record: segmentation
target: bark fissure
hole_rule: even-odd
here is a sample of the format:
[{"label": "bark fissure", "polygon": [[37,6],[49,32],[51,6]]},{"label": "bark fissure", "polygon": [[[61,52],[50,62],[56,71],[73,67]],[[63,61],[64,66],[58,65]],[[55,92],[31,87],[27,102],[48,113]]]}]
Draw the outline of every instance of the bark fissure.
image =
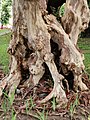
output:
[{"label": "bark fissure", "polygon": [[27,1],[29,0],[14,0],[13,3],[13,36],[8,49],[9,54],[11,54],[11,69],[9,75],[10,76],[5,77],[0,84],[0,95],[2,95],[2,90],[1,92],[2,87],[4,89],[6,85],[8,86],[9,90],[9,95],[14,91],[15,87],[18,87],[20,83],[24,84],[28,87],[33,84],[35,86],[36,86],[45,74],[50,74],[45,70],[47,69],[44,64],[47,66],[51,76],[51,79],[53,79],[54,83],[53,89],[50,94],[40,101],[37,102],[42,103],[46,102],[54,96],[60,105],[65,104],[67,103],[67,99],[66,94],[64,90],[64,86],[66,90],[72,89],[76,91],[78,90],[78,86],[81,90],[86,90],[88,89],[84,83],[82,81],[82,73],[84,69],[83,59],[82,55],[76,46],[78,38],[78,36],[80,32],[87,28],[89,23],[90,17],[88,6],[86,0],[80,0],[74,1],[70,0],[66,0],[65,7],[65,11],[64,15],[61,19],[61,23],[57,21],[56,17],[49,12],[46,10],[48,10],[47,6],[48,2],[45,0],[36,0],[38,1],[33,0]]}]

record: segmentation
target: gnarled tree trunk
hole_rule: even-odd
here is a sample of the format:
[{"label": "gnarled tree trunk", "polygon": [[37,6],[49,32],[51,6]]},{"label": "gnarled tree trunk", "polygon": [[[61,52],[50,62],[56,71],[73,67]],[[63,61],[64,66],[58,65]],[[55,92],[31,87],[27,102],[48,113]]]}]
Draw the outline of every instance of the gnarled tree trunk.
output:
[{"label": "gnarled tree trunk", "polygon": [[[26,84],[28,88],[33,83],[34,86],[40,82],[38,81],[42,78],[45,73],[46,68],[44,64],[48,67],[54,82],[54,86],[53,89],[49,95],[42,100],[37,102],[42,103],[43,103],[47,101],[53,97],[54,96],[59,104],[67,103],[66,92],[65,94],[64,87],[65,87],[62,83],[62,81],[69,81],[65,83],[67,83],[67,87],[65,88],[69,89],[71,86],[73,90],[77,91],[78,89],[81,90],[86,90],[88,89],[86,85],[82,82],[82,74],[84,70],[83,57],[83,56],[77,47],[78,34],[79,35],[81,31],[85,30],[88,26],[88,25],[90,18],[89,9],[86,0],[66,0],[64,16],[61,19],[61,23],[57,20],[55,16],[51,14],[48,14],[48,10],[47,5],[48,7],[48,1],[44,0],[13,0],[13,34],[12,39],[9,46],[8,51],[11,56],[11,60],[10,71],[9,76],[5,77],[0,84],[0,95],[2,95],[2,88],[4,89],[6,85],[9,90],[9,96],[13,92],[16,87],[19,86],[20,82],[24,79],[26,81],[22,84]],[[52,43],[54,47],[55,42],[58,46],[58,50],[54,52],[52,45]],[[70,81],[72,84],[72,86],[69,85]]]}]

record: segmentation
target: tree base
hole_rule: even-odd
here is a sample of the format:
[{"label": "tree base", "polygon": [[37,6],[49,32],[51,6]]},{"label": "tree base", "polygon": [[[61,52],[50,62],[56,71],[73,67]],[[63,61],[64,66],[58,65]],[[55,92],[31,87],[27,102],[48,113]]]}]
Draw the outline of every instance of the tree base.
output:
[{"label": "tree base", "polygon": [[[5,78],[1,81],[0,86],[0,97],[2,94],[2,89],[6,88],[9,89],[9,97],[14,92],[15,88],[17,88],[21,82],[28,87],[31,86],[36,86],[39,82],[40,80],[43,76],[47,68],[43,65],[46,64],[51,75],[52,79],[54,82],[54,86],[51,92],[47,97],[40,101],[37,102],[40,103],[44,103],[51,99],[52,97],[56,97],[57,102],[61,105],[67,103],[67,99],[66,94],[64,89],[67,89],[68,92],[70,87],[70,82],[72,83],[73,82],[72,86],[71,86],[73,90],[78,91],[78,87],[81,91],[87,90],[88,89],[84,83],[82,81],[82,74],[84,70],[83,58],[82,55],[79,50],[76,46],[79,34],[88,27],[89,19],[89,9],[86,0],[82,0],[74,2],[75,1],[69,0],[66,1],[65,10],[64,16],[61,19],[61,23],[57,20],[55,16],[51,14],[49,15],[47,11],[47,1],[45,0],[29,0],[31,1],[24,0],[20,1],[14,0],[13,5],[13,9],[14,13],[13,14],[14,20],[13,27],[14,25],[13,31],[13,35],[9,45],[8,52],[11,56],[11,63],[9,76]],[[72,74],[71,79],[69,79],[69,73],[71,73]],[[54,44],[53,46],[51,42],[52,40],[55,45]],[[64,87],[63,81],[65,81],[65,85]],[[25,83],[22,81],[26,81]]]}]

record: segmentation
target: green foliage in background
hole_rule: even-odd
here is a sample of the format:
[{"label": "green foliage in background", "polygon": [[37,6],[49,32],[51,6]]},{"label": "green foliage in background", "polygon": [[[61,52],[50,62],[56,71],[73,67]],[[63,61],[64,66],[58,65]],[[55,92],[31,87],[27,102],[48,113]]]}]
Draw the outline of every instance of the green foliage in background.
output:
[{"label": "green foliage in background", "polygon": [[90,0],[87,0],[89,7],[90,9]]},{"label": "green foliage in background", "polygon": [[1,11],[0,21],[2,25],[5,25],[9,23],[9,19],[11,15],[10,14],[11,7],[12,3],[12,0],[2,0],[1,4],[1,8],[0,13]]},{"label": "green foliage in background", "polygon": [[65,2],[59,9],[59,15],[61,18],[64,14],[65,10]]},{"label": "green foliage in background", "polygon": [[58,18],[63,16],[65,11],[65,2],[61,7],[60,5],[56,11],[56,8],[51,6],[52,14]]}]

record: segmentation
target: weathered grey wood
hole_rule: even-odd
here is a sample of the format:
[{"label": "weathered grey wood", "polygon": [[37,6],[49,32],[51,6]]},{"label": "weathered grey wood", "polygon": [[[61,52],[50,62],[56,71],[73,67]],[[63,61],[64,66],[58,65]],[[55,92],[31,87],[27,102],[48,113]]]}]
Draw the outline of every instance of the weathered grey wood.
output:
[{"label": "weathered grey wood", "polygon": [[[54,86],[52,91],[46,98],[41,101],[37,102],[42,103],[46,102],[54,96],[56,97],[57,102],[61,105],[65,103],[66,105],[67,101],[66,94],[65,95],[64,87],[62,84],[62,80],[65,79],[64,75],[66,75],[70,70],[73,74],[74,78],[74,84],[73,88],[77,91],[78,87],[82,90],[86,90],[88,89],[84,83],[82,81],[82,73],[85,67],[83,63],[83,59],[82,55],[76,46],[77,44],[78,36],[82,30],[86,29],[88,25],[90,18],[89,9],[86,0],[78,0],[74,1],[70,0],[66,0],[65,13],[62,19],[62,23],[59,23],[53,15],[48,15],[47,8],[47,4],[46,0],[13,0],[13,35],[9,45],[8,51],[11,56],[11,63],[9,76],[3,79],[0,85],[0,95],[2,95],[2,93],[1,89],[5,87],[7,85],[9,89],[9,95],[10,95],[23,79],[23,71],[24,71],[28,70],[30,74],[29,79],[26,78],[26,82],[24,84],[28,87],[33,83],[34,85],[38,84],[40,79],[41,79],[45,72],[45,68],[43,65],[45,62],[48,67],[54,81]],[[58,72],[57,67],[54,60],[55,55],[51,53],[51,46],[50,42],[51,38],[55,43],[57,43],[59,47],[59,50],[61,50],[61,55],[59,56],[62,70],[63,72],[63,76],[62,74]]]}]

